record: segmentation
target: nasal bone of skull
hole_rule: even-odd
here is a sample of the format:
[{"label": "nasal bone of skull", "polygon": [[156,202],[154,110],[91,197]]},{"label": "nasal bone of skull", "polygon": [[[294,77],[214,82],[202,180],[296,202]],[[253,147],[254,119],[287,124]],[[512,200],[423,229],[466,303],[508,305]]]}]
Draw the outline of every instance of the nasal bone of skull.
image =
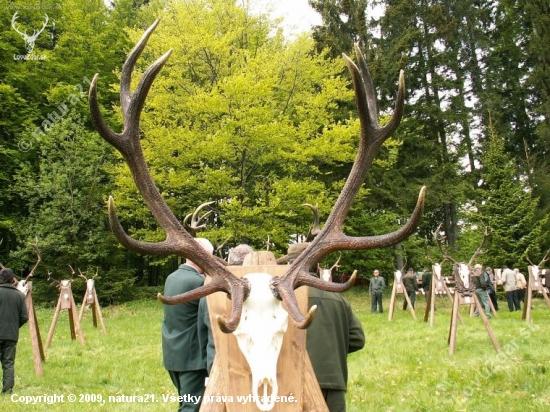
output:
[{"label": "nasal bone of skull", "polygon": [[[254,273],[243,276],[250,282],[250,294],[244,303],[240,322],[234,333],[239,347],[248,362],[252,375],[252,394],[258,408],[262,411],[268,411],[274,408],[274,398],[278,394],[277,371],[277,364],[284,336],[288,326],[288,314],[283,308],[281,302],[274,297],[270,288],[271,275],[264,273]],[[258,394],[258,387],[263,387],[263,394]],[[272,392],[267,392],[270,387]]]}]

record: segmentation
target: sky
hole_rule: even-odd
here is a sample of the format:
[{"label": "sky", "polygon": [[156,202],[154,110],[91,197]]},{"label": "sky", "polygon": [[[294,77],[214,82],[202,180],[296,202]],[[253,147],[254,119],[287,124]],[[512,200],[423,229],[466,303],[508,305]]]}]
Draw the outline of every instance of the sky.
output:
[{"label": "sky", "polygon": [[270,16],[275,17],[284,17],[283,23],[285,35],[290,36],[298,34],[309,30],[312,26],[321,24],[321,16],[308,5],[308,0],[249,0],[252,12],[267,12],[271,7],[273,10]]}]

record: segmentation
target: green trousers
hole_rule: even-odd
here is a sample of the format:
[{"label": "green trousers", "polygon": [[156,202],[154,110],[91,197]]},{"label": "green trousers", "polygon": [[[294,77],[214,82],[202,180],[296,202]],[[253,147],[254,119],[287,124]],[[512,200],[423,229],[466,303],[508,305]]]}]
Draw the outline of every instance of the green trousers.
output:
[{"label": "green trousers", "polygon": [[[198,412],[200,408],[205,389],[205,379],[207,375],[205,368],[204,370],[188,371],[168,371],[170,377],[178,392],[178,395],[183,398],[179,403],[178,412]],[[196,399],[201,399],[197,403]]]}]

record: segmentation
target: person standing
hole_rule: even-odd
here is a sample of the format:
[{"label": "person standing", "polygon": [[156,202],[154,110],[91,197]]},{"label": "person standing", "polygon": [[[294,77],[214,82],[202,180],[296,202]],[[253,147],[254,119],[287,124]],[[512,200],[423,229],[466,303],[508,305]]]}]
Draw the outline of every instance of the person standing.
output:
[{"label": "person standing", "polygon": [[[418,283],[413,268],[409,268],[407,272],[403,277],[402,280],[405,291],[408,295],[411,303],[412,308],[415,309],[416,292],[418,291]],[[404,297],[403,306],[403,310],[407,310],[407,301]]]},{"label": "person standing", "polygon": [[[482,307],[486,314],[487,318],[491,318],[491,311],[489,302],[489,298],[488,294],[489,286],[486,281],[483,273],[481,264],[476,264],[471,278],[472,283],[475,289],[475,293]],[[475,316],[479,316],[478,310],[476,306],[474,313]]]},{"label": "person standing", "polygon": [[374,277],[370,279],[369,286],[369,293],[371,296],[371,313],[377,313],[375,312],[383,313],[382,297],[385,286],[385,282],[384,278],[379,276],[381,274],[377,268],[373,273]]},{"label": "person standing", "polygon": [[19,338],[19,330],[28,320],[28,314],[25,301],[25,295],[14,287],[14,275],[12,270],[4,267],[0,272],[0,359],[3,371],[3,377],[2,394],[11,393],[15,383],[15,367],[16,349]]},{"label": "person standing", "polygon": [[345,396],[347,389],[348,372],[347,363],[348,354],[362,349],[365,344],[365,335],[360,321],[354,314],[350,304],[344,297],[337,293],[320,290],[312,287],[308,287],[308,306],[317,305],[317,311],[315,317],[306,332],[306,348],[312,364],[315,375],[328,408],[329,412],[346,412]]},{"label": "person standing", "polygon": [[[181,398],[178,411],[183,412],[198,412],[200,407],[205,388],[205,380],[207,373],[197,327],[198,318],[199,300],[195,300],[181,305],[164,305],[164,318],[162,324],[162,341],[163,363],[169,375]],[[204,284],[204,278],[202,269],[187,258],[184,264],[180,265],[178,269],[169,275],[165,281],[164,296],[170,297],[196,289]],[[206,238],[196,238],[197,243],[206,251],[212,255],[214,249],[212,245]]]},{"label": "person standing", "polygon": [[520,307],[522,302],[524,302],[527,283],[524,275],[520,272],[518,268],[514,268],[514,271],[516,279],[516,289],[517,299],[519,303]]},{"label": "person standing", "polygon": [[502,281],[504,288],[509,310],[511,312],[521,309],[516,290],[516,277],[514,271],[506,266],[503,266],[501,275]]},{"label": "person standing", "polygon": [[428,267],[424,267],[422,275],[422,288],[424,292],[424,294],[430,294],[431,292],[431,287],[432,273],[429,269]]},{"label": "person standing", "polygon": [[488,291],[489,297],[492,303],[495,310],[495,311],[499,311],[498,305],[498,301],[496,293],[495,284],[495,279],[493,271],[493,269],[489,266],[485,268],[485,270],[484,274],[486,281],[490,282],[489,283],[489,289]]}]

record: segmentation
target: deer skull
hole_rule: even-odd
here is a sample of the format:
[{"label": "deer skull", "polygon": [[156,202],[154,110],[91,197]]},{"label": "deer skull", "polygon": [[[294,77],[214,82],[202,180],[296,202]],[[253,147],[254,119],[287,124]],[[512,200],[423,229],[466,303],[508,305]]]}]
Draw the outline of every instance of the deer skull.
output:
[{"label": "deer skull", "polygon": [[[271,291],[270,284],[273,276],[265,273],[253,273],[244,276],[251,285],[249,298],[244,301],[240,323],[233,333],[236,338],[240,349],[247,361],[252,373],[252,394],[258,408],[262,411],[269,411],[275,406],[275,397],[278,393],[277,374],[277,362],[281,349],[284,335],[288,326],[288,313],[282,308],[282,302],[276,299]],[[259,386],[263,389],[262,396],[257,395]]]}]

